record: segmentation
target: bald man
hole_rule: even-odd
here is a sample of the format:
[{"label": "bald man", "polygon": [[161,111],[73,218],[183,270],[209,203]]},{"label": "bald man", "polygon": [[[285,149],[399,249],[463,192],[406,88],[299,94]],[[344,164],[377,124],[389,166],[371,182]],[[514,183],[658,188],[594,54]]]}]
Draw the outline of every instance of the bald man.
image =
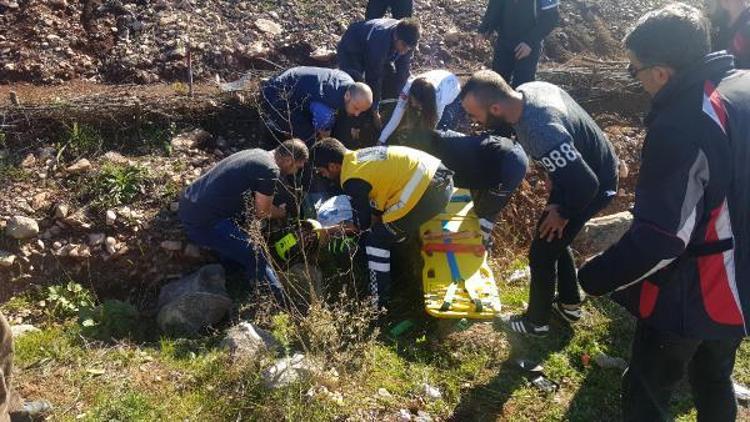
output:
[{"label": "bald man", "polygon": [[317,139],[329,136],[335,125],[337,117],[343,115],[357,117],[371,109],[373,101],[373,93],[369,86],[360,82],[356,82],[345,72],[334,69],[301,66],[292,68],[269,80],[262,85],[261,92],[262,96],[261,101],[264,113],[264,121],[276,140],[282,141],[293,137],[301,139],[310,145]]}]

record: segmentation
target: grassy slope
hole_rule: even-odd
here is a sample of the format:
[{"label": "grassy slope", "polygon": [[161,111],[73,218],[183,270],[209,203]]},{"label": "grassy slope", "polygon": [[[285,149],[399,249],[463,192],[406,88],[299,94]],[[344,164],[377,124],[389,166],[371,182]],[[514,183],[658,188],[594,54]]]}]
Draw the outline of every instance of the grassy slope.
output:
[{"label": "grassy slope", "polygon": [[[423,326],[397,344],[380,340],[365,344],[361,364],[352,370],[342,368],[338,378],[309,379],[277,391],[266,390],[259,376],[260,363],[234,363],[218,345],[220,334],[198,340],[163,340],[137,344],[126,340],[113,345],[93,342],[83,336],[75,321],[47,323],[42,332],[25,335],[16,344],[17,383],[25,397],[43,397],[56,404],[55,420],[329,420],[347,416],[357,420],[394,420],[398,409],[423,410],[440,419],[467,420],[594,421],[619,419],[619,370],[583,365],[581,355],[601,352],[626,358],[633,324],[629,317],[606,300],[593,300],[587,303],[588,315],[574,332],[561,323],[553,324],[553,335],[544,341],[510,337],[487,324],[476,324],[466,331],[453,334],[439,342],[425,336]],[[562,385],[559,393],[544,394],[528,383],[512,364],[516,356],[542,361],[548,376]],[[506,307],[521,310],[527,297],[527,285],[522,283],[501,286]],[[735,379],[750,385],[750,346],[745,342],[738,357]],[[696,419],[687,390],[675,398],[674,409],[680,420]],[[424,382],[437,387],[444,393],[442,399],[432,400],[424,396]],[[11,314],[32,305],[19,298],[4,305]],[[318,392],[323,384],[331,393],[308,394],[314,386]],[[750,414],[743,409],[739,420],[750,420]],[[384,387],[391,395],[377,393]]]}]

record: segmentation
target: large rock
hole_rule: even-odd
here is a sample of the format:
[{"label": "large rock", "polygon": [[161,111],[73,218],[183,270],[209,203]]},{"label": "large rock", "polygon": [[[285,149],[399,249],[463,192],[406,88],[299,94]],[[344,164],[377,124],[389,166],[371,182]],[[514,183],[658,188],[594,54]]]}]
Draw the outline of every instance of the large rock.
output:
[{"label": "large rock", "polygon": [[221,265],[215,264],[202,267],[200,270],[181,279],[164,286],[159,294],[157,323],[162,331],[172,334],[181,335],[195,335],[207,327],[217,323],[223,319],[233,304],[226,291],[224,270]]},{"label": "large rock", "polygon": [[210,138],[212,134],[202,129],[198,128],[191,131],[188,131],[181,133],[173,138],[170,143],[175,150],[187,150],[196,147]]},{"label": "large rock", "polygon": [[13,216],[8,222],[5,229],[5,234],[16,239],[28,239],[38,235],[39,231],[40,231],[38,223],[32,218],[21,216]]},{"label": "large rock", "polygon": [[227,348],[232,356],[236,358],[254,360],[264,353],[278,349],[280,345],[269,332],[259,328],[248,322],[242,322],[228,330],[227,334],[222,342],[222,346]]},{"label": "large rock", "polygon": [[582,254],[587,257],[602,252],[618,241],[630,227],[634,218],[630,212],[621,212],[616,214],[592,219],[585,226],[581,231],[573,243],[573,247]]}]

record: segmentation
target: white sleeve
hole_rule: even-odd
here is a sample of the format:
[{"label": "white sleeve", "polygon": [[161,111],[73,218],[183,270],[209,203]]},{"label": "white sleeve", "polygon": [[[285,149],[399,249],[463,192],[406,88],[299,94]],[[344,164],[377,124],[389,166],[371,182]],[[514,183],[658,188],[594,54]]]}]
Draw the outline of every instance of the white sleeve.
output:
[{"label": "white sleeve", "polygon": [[388,123],[384,128],[381,133],[379,139],[379,143],[385,144],[388,139],[395,131],[399,125],[405,113],[407,104],[407,100],[400,97]]},{"label": "white sleeve", "polygon": [[461,90],[459,78],[453,74],[450,75],[442,79],[436,88],[437,121],[440,122],[445,108],[449,105],[454,102],[459,95]]},{"label": "white sleeve", "polygon": [[386,143],[388,139],[395,131],[398,127],[405,113],[408,100],[408,95],[411,85],[412,78],[405,85],[399,97],[399,99],[388,123],[381,132],[378,142],[382,144]]}]

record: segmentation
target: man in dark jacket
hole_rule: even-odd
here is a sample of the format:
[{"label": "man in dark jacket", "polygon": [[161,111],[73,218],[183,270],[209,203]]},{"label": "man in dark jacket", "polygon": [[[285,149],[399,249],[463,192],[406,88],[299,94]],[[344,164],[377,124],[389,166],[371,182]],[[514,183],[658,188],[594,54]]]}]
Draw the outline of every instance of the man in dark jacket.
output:
[{"label": "man in dark jacket", "polygon": [[347,73],[356,81],[364,81],[372,88],[374,100],[373,110],[377,113],[380,98],[396,98],[409,77],[411,60],[420,37],[420,26],[417,20],[410,18],[398,20],[394,19],[375,19],[351,24],[341,39],[337,49],[339,68]]},{"label": "man in dark jacket", "polygon": [[390,8],[392,17],[396,19],[411,17],[413,13],[413,0],[369,0],[368,3],[365,16],[366,20],[376,19],[384,17],[388,9]]},{"label": "man in dark jacket", "polygon": [[294,67],[267,81],[261,87],[261,101],[263,112],[263,119],[275,139],[270,146],[274,147],[283,141],[292,138],[298,138],[310,145],[317,139],[329,136],[333,128],[338,114],[343,113],[349,116],[356,117],[370,109],[373,101],[372,91],[366,84],[354,81],[347,73],[334,69],[311,67]]},{"label": "man in dark jacket", "polygon": [[[542,337],[548,333],[550,314],[553,309],[565,320],[576,323],[582,316],[581,303],[575,264],[569,245],[588,220],[608,205],[618,189],[618,161],[612,146],[590,115],[563,90],[556,86],[545,82],[533,82],[522,85],[515,91],[496,73],[490,70],[476,72],[464,86],[460,95],[463,106],[472,119],[492,129],[508,124],[512,125],[518,141],[527,153],[545,169],[552,184],[550,196],[529,251],[531,282],[529,305],[525,315],[515,315],[504,318],[508,328],[514,332]],[[559,295],[555,301],[555,286]]]},{"label": "man in dark jacket", "polygon": [[725,50],[735,56],[735,66],[739,69],[746,69],[750,68],[750,2],[747,0],[718,0],[715,16],[715,26],[719,29],[714,45],[714,51]]},{"label": "man in dark jacket", "polygon": [[558,25],[560,17],[558,8],[560,0],[489,0],[487,10],[478,30],[481,36],[487,38],[495,31],[499,34],[495,46],[492,68],[514,87],[535,80],[536,71],[542,50],[543,39]]},{"label": "man in dark jacket", "polygon": [[480,219],[481,235],[486,246],[490,246],[492,233],[499,214],[506,205],[525,177],[528,167],[528,159],[521,146],[510,139],[487,134],[469,136],[453,131],[430,131],[419,133],[407,134],[406,139],[414,141],[404,145],[422,150],[440,159],[444,165],[454,172],[454,182],[456,187],[470,190],[476,214]]},{"label": "man in dark jacket", "polygon": [[646,14],[624,40],[631,62],[629,71],[652,97],[652,109],[646,120],[648,131],[643,147],[640,173],[636,191],[633,224],[619,242],[580,268],[579,278],[585,290],[594,296],[614,292],[612,298],[625,305],[638,319],[630,365],[623,380],[623,414],[626,421],[670,421],[670,398],[684,376],[688,374],[699,420],[734,421],[737,413],[731,377],[737,349],[750,324],[750,177],[747,166],[750,161],[750,73],[734,70],[733,57],[722,52],[710,54],[709,25],[697,9],[680,3]]}]

